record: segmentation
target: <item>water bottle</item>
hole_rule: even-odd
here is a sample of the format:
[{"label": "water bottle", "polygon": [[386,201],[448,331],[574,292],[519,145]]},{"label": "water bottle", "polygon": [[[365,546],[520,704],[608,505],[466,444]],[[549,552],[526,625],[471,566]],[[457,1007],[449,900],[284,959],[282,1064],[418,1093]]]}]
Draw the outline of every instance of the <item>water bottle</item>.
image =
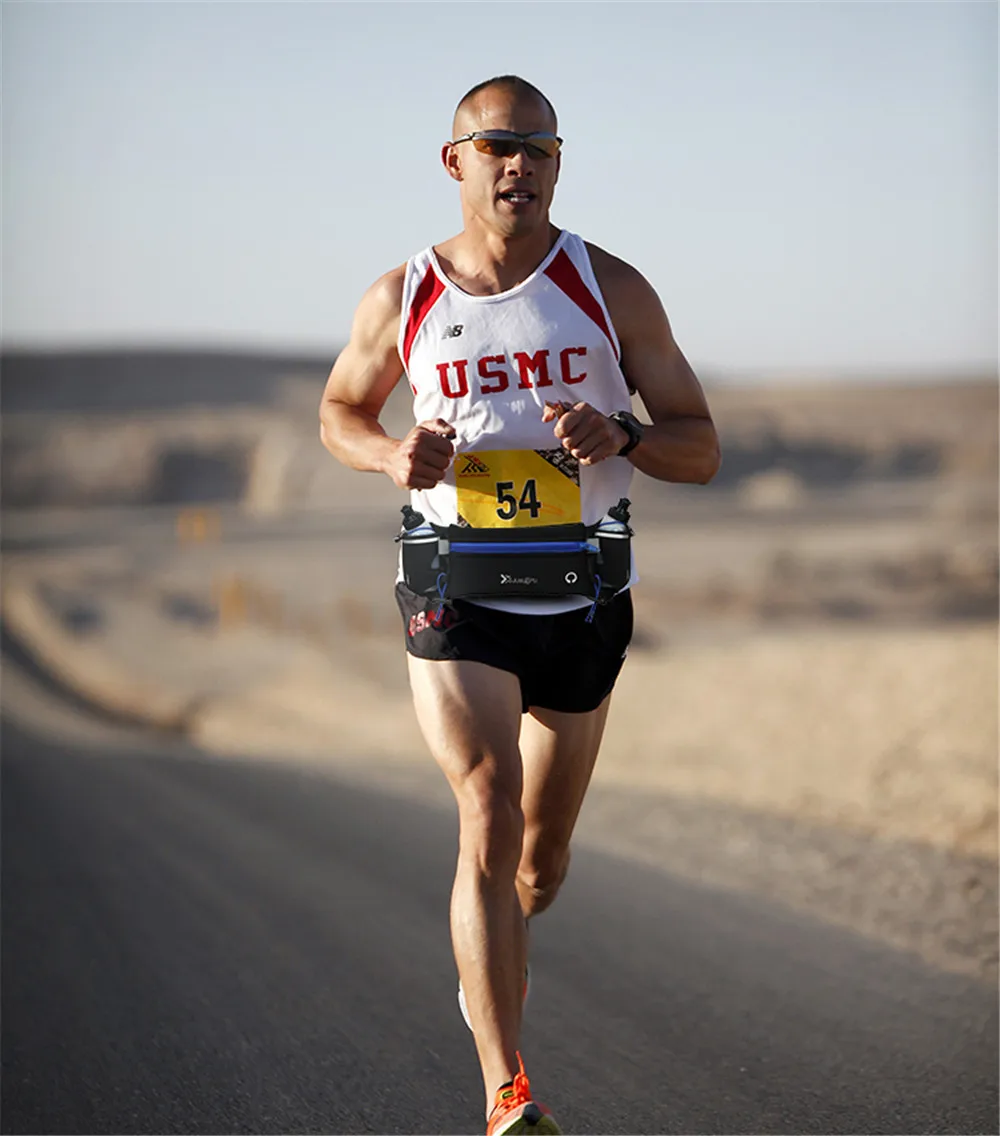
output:
[{"label": "water bottle", "polygon": [[438,594],[436,584],[440,563],[438,534],[422,515],[407,505],[402,508],[403,518],[402,530],[397,538],[402,547],[402,568],[405,583],[411,591],[424,595]]},{"label": "water bottle", "polygon": [[622,498],[598,524],[597,534],[600,550],[600,558],[598,570],[602,583],[602,591],[606,589],[619,590],[627,585],[631,574],[631,539],[633,532],[628,523],[630,501],[626,498]]}]

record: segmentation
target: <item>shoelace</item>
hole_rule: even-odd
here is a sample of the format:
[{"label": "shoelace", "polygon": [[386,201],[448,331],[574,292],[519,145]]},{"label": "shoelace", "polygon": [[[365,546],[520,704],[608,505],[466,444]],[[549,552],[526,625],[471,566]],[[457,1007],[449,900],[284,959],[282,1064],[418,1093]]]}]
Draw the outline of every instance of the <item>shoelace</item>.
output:
[{"label": "shoelace", "polygon": [[511,1085],[501,1087],[497,1091],[491,1117],[502,1107],[506,1110],[532,1102],[532,1098],[529,1080],[525,1072],[520,1052],[516,1052],[519,1069],[515,1074]]}]

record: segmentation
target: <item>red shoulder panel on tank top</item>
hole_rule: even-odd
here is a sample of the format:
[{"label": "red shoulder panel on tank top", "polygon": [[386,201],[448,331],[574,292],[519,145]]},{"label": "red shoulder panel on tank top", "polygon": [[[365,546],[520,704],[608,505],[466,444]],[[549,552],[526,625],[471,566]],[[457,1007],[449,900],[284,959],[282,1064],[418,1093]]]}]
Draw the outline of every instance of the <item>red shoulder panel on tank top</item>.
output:
[{"label": "red shoulder panel on tank top", "polygon": [[586,284],[565,249],[561,249],[551,263],[545,270],[545,274],[603,331],[612,347],[617,360],[618,352],[601,305]]},{"label": "red shoulder panel on tank top", "polygon": [[409,359],[413,343],[422,324],[431,309],[445,289],[445,285],[437,276],[432,266],[429,266],[414,295],[407,318],[402,349],[404,367],[409,368]]}]

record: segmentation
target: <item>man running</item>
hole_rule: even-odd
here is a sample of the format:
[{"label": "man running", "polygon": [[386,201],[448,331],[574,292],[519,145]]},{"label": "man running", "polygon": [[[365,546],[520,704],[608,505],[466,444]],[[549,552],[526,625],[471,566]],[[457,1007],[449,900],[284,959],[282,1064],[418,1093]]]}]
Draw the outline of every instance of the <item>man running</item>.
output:
[{"label": "man running", "polygon": [[[549,222],[549,212],[561,164],[556,112],[541,91],[515,75],[482,82],[461,99],[441,158],[461,197],[463,230],[378,279],[360,301],[349,342],[333,366],[321,405],[321,438],[333,456],[354,469],[386,473],[430,522],[484,527],[543,523],[543,500],[561,517],[593,525],[627,492],[633,468],[664,482],[708,483],[720,465],[718,440],[701,387],[675,340],[653,288],[635,268]],[[451,902],[451,930],[463,1013],[473,1032],[484,1078],[488,1134],[560,1131],[550,1113],[535,1100],[518,1051],[527,959],[527,921],[551,905],[567,873],[572,832],[594,767],[615,682],[633,630],[629,588],[596,607],[585,597],[455,600],[443,606],[398,582],[395,593],[403,617],[414,705],[425,739],[456,796],[460,826],[459,855]],[[413,393],[416,424],[402,439],[390,438],[378,422],[384,403],[404,373]],[[637,392],[652,423],[643,425],[630,414],[631,392]]]}]

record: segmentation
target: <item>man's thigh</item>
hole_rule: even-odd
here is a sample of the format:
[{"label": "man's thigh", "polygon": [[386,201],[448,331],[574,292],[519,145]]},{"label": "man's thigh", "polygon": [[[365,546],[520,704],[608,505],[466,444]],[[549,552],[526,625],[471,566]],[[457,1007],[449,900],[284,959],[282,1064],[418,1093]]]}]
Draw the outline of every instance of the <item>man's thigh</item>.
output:
[{"label": "man's thigh", "polygon": [[523,719],[520,738],[523,772],[522,808],[525,820],[523,867],[545,868],[568,847],[596,762],[611,701],[609,694],[595,710],[581,713],[570,713],[534,708]]},{"label": "man's thigh", "polygon": [[427,744],[457,794],[463,790],[470,776],[493,778],[502,782],[504,789],[517,799],[521,785],[521,766],[518,742],[522,711],[522,697],[519,679],[515,674],[478,662],[463,660],[428,660],[409,654],[407,659],[416,715]]}]

